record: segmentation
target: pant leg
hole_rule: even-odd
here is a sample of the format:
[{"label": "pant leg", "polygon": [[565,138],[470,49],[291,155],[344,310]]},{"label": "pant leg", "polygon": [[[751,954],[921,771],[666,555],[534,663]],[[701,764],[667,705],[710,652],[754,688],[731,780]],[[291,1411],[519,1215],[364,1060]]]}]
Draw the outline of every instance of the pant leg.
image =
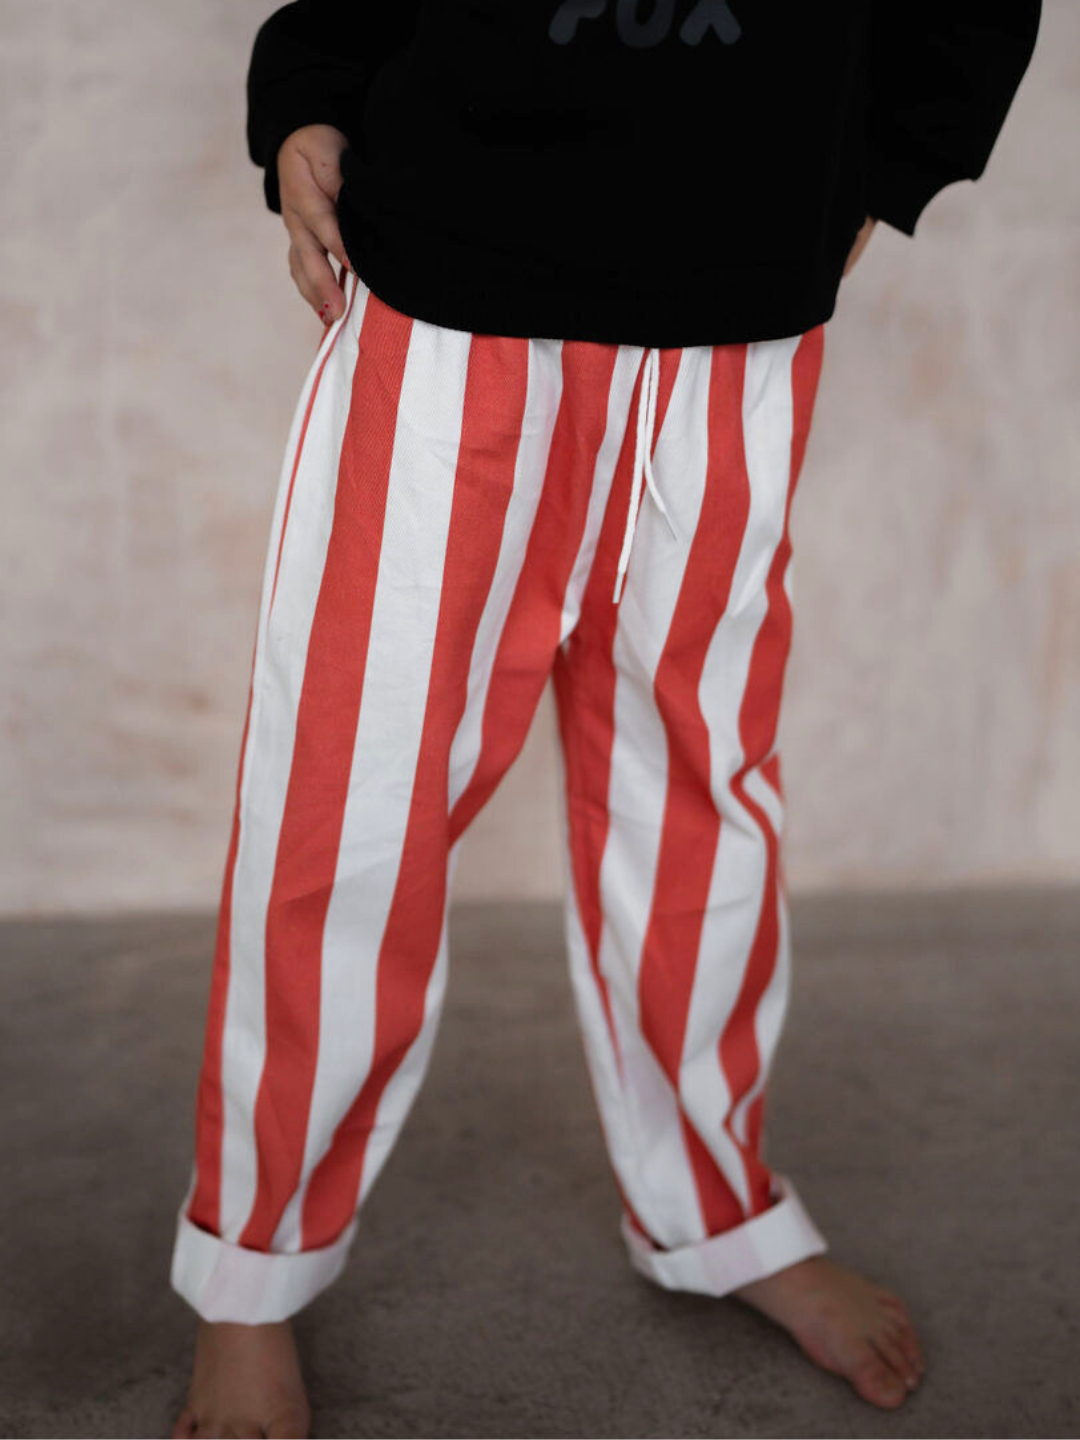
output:
[{"label": "pant leg", "polygon": [[680,538],[674,539],[647,493],[643,498],[623,595],[617,608],[610,597],[634,458],[629,444],[623,451],[578,627],[561,644],[553,674],[559,726],[560,793],[566,851],[566,938],[574,995],[604,1134],[623,1203],[622,1231],[633,1265],[662,1287],[721,1294],[827,1248],[788,1177],[768,1167],[762,1149],[766,1084],[790,995],[790,936],[780,851],[783,806],[776,733],[791,627],[788,513],[803,457],[821,361],[822,327],[801,338],[748,345],[662,351],[654,469]]},{"label": "pant leg", "polygon": [[480,336],[409,320],[350,279],[347,316],[328,332],[301,396],[284,462],[264,580],[232,838],[224,881],[195,1114],[195,1155],[189,1187],[177,1215],[171,1284],[204,1318],[255,1323],[282,1319],[300,1309],[338,1276],[355,1238],[361,1208],[404,1123],[428,1065],[447,981],[446,900],[459,840],[521,748],[570,614],[576,613],[595,508],[590,485],[605,450],[614,349]]}]

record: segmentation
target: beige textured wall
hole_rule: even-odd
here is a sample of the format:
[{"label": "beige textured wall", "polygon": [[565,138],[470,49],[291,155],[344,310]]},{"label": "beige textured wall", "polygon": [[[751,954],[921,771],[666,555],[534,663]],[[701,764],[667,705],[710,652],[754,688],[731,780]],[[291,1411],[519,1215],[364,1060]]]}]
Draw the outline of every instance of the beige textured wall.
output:
[{"label": "beige textured wall", "polygon": [[[263,553],[280,459],[293,404],[321,328],[290,289],[280,222],[263,211],[258,175],[243,151],[243,74],[253,30],[274,5],[263,0],[0,0],[0,90],[4,223],[0,232],[1,710],[0,911],[83,910],[215,902],[224,858]],[[883,230],[846,286],[830,329],[818,417],[794,510],[796,627],[782,735],[789,802],[788,871],[793,888],[1080,878],[1080,39],[1080,4],[1049,0],[1040,47],[984,181],[954,187],[932,203],[915,242]],[[456,895],[558,893],[551,691],[524,752],[465,842]]]}]

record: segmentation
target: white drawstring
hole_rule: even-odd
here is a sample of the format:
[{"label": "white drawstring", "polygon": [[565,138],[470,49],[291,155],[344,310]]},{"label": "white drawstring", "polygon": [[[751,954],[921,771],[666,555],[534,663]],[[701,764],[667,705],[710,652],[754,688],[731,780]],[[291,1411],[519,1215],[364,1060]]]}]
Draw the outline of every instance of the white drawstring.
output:
[{"label": "white drawstring", "polygon": [[639,397],[636,443],[631,493],[622,549],[618,563],[613,600],[618,604],[628,562],[635,530],[643,479],[665,519],[675,539],[680,538],[657,486],[653,472],[651,458],[659,385],[659,350],[651,347],[646,353]]}]

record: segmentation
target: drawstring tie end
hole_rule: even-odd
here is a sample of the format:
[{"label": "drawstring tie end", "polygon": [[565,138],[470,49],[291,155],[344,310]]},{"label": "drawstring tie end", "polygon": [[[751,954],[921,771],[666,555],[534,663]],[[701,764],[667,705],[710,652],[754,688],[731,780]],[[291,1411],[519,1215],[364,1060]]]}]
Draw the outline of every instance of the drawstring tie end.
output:
[{"label": "drawstring tie end", "polygon": [[646,355],[638,408],[636,443],[630,499],[622,549],[619,559],[613,597],[614,604],[619,602],[631,551],[643,481],[660,510],[674,539],[678,541],[680,537],[655,480],[651,459],[659,385],[659,350],[650,347]]}]

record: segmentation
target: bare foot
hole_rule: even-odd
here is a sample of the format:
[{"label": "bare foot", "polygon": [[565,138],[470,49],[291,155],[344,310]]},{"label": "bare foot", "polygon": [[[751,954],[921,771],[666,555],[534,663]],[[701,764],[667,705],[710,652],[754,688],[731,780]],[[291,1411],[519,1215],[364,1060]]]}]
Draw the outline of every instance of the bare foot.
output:
[{"label": "bare foot", "polygon": [[787,1329],[809,1358],[826,1370],[845,1376],[863,1399],[888,1410],[898,1407],[921,1378],[925,1363],[911,1320],[898,1296],[821,1255],[815,1255],[731,1292]]},{"label": "bare foot", "polygon": [[289,1321],[253,1325],[229,1322],[212,1323],[200,1318],[197,1328],[193,1377],[184,1408],[172,1432],[172,1440],[190,1440],[194,1437],[295,1437],[306,1440],[310,1432],[311,1416],[300,1368],[299,1357]]}]

